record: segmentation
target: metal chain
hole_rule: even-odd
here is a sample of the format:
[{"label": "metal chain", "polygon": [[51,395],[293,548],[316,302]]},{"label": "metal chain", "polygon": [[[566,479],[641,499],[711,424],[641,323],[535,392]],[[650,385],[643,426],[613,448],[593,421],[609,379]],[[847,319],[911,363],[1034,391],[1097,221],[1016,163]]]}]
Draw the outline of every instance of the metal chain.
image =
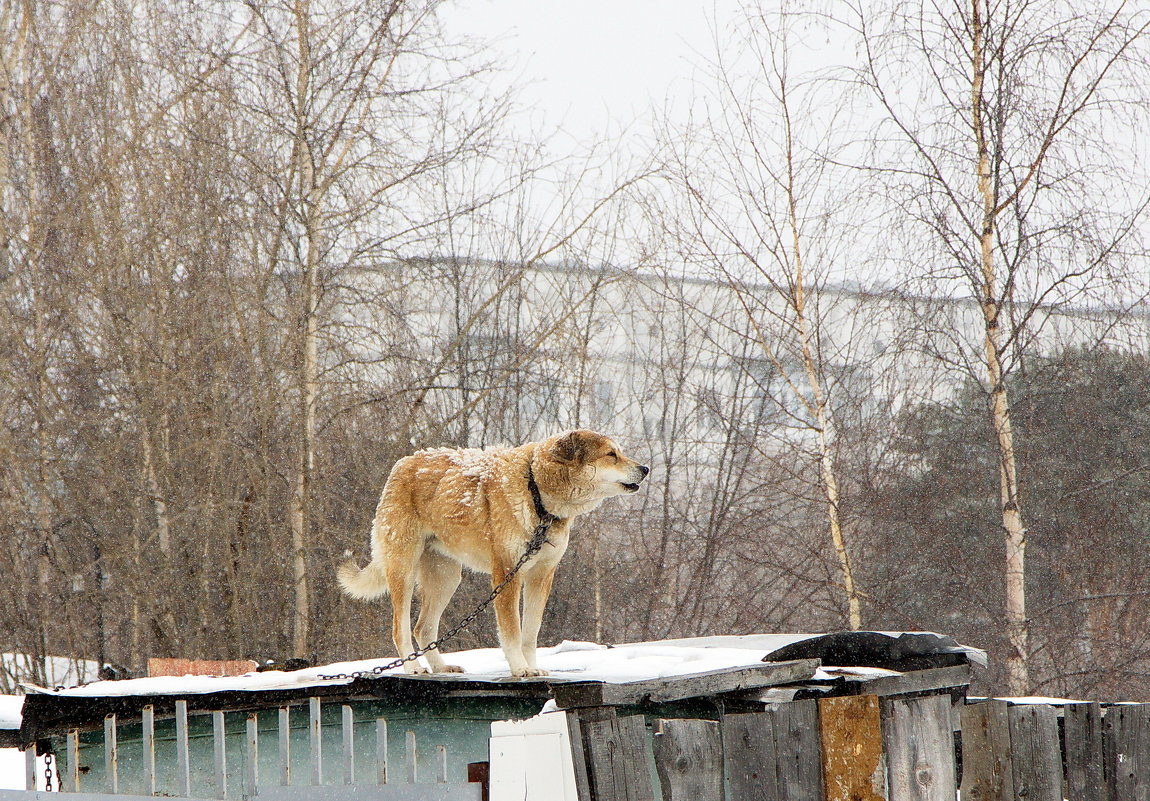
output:
[{"label": "metal chain", "polygon": [[319,678],[328,680],[369,678],[376,677],[385,672],[415,660],[429,651],[436,650],[443,644],[456,636],[475,620],[498,596],[511,582],[531,558],[548,542],[547,535],[552,524],[560,518],[548,513],[536,528],[526,549],[514,566],[475,609],[444,634],[426,645],[415,649],[412,653],[385,664],[376,666],[368,670],[355,671],[350,673],[320,674]]},{"label": "metal chain", "polygon": [[47,752],[44,756],[44,762],[45,792],[53,792],[53,755],[51,752]]}]

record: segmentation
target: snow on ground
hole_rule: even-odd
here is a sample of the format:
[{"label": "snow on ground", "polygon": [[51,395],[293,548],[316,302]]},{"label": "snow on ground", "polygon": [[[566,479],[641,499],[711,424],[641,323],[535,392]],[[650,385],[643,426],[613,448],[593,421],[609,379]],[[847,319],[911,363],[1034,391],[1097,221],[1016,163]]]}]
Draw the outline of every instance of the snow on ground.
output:
[{"label": "snow on ground", "polygon": [[[0,790],[25,790],[25,755],[17,748],[0,748]],[[0,729],[19,729],[21,722],[21,712],[24,696],[0,695]]]},{"label": "snow on ground", "polygon": [[21,712],[24,700],[24,696],[4,695],[0,695],[0,729],[17,729],[20,727],[22,716]]}]

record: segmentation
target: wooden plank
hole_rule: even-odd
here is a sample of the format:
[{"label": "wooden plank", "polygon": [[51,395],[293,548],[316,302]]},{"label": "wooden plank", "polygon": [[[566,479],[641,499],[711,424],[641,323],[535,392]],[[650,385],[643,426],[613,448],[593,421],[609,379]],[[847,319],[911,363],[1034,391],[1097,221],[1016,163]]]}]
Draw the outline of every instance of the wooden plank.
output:
[{"label": "wooden plank", "polygon": [[212,715],[213,727],[213,750],[216,798],[223,799],[227,798],[227,767],[225,713],[221,711],[213,711]]},{"label": "wooden plank", "polygon": [[968,664],[912,671],[895,676],[884,676],[857,682],[848,682],[848,686],[856,688],[856,693],[883,696],[891,696],[930,692],[969,686],[971,679],[971,668]]},{"label": "wooden plank", "polygon": [[252,712],[247,715],[246,724],[245,777],[245,796],[249,798],[257,795],[259,791],[258,780],[258,713]]},{"label": "wooden plank", "polygon": [[72,793],[81,791],[80,782],[79,745],[79,729],[69,729],[66,735],[67,767],[67,779],[65,790]]},{"label": "wooden plank", "polygon": [[821,745],[818,718],[818,704],[814,699],[774,705],[765,712],[773,717],[777,767],[777,785],[780,798],[790,801],[819,801],[823,798]]},{"label": "wooden plank", "polygon": [[154,706],[147,705],[142,708],[142,739],[144,778],[145,792],[149,795],[156,795],[155,735],[154,730]]},{"label": "wooden plank", "polygon": [[311,784],[318,786],[323,784],[322,735],[321,698],[312,696],[309,700],[309,756],[311,768]]},{"label": "wooden plank", "polygon": [[720,720],[723,753],[732,799],[736,801],[780,801],[777,779],[774,716],[765,712],[724,715]]},{"label": "wooden plank", "polygon": [[415,732],[409,729],[406,733],[405,745],[406,744],[405,754],[406,758],[406,780],[408,784],[413,784],[417,783],[417,741]]},{"label": "wooden plank", "polygon": [[446,746],[440,744],[436,746],[436,784],[446,784],[448,772],[448,760]]},{"label": "wooden plank", "polygon": [[[35,745],[29,745],[24,749],[25,765],[25,786],[26,791],[36,791],[38,772],[38,765]],[[46,793],[51,788],[45,788]]]},{"label": "wooden plank", "polygon": [[577,795],[580,801],[593,801],[590,776],[586,756],[588,737],[585,724],[593,720],[613,719],[616,715],[614,708],[608,707],[590,707],[575,709],[565,712],[567,723]]},{"label": "wooden plank", "polygon": [[1015,801],[1012,760],[1007,705],[1005,701],[986,701],[964,706],[961,713],[961,730],[963,773],[961,783],[961,797],[966,801]]},{"label": "wooden plank", "polygon": [[176,745],[177,757],[177,790],[180,796],[189,797],[191,793],[190,756],[188,734],[188,707],[186,699],[176,700],[175,710]]},{"label": "wooden plank", "polygon": [[885,801],[886,767],[882,746],[881,723],[878,696],[864,695],[818,699],[818,712],[821,740],[823,778],[826,801]]},{"label": "wooden plank", "polygon": [[290,706],[281,706],[278,711],[277,721],[278,725],[278,741],[279,783],[284,786],[291,786],[291,753],[290,730]]},{"label": "wooden plank", "polygon": [[674,720],[659,720],[653,742],[654,759],[664,801],[721,801],[723,797],[723,753],[719,725],[716,721],[678,719]]},{"label": "wooden plank", "polygon": [[376,721],[376,763],[377,767],[376,780],[378,785],[386,785],[388,781],[388,725],[386,719],[379,717]]},{"label": "wooden plank", "polygon": [[956,788],[956,769],[954,755],[954,743],[950,712],[951,703],[948,694],[906,699],[881,699],[880,704],[884,746],[887,756],[889,798],[901,801],[954,801]]},{"label": "wooden plank", "polygon": [[1017,796],[1028,801],[1062,801],[1062,763],[1057,722],[1057,712],[1054,707],[1040,704],[1025,704],[1008,707],[1008,717],[1011,743],[1014,790]]},{"label": "wooden plank", "polygon": [[655,801],[654,788],[651,780],[647,755],[647,732],[645,719],[641,714],[610,719],[586,722],[586,758],[593,800],[598,801]]},{"label": "wooden plank", "polygon": [[119,793],[118,770],[119,763],[117,721],[116,714],[105,715],[104,728],[105,782],[105,792],[110,795]]},{"label": "wooden plank", "polygon": [[807,679],[814,675],[820,663],[816,658],[783,662],[769,663],[737,669],[725,669],[662,679],[620,683],[592,682],[565,682],[553,685],[555,701],[561,709],[633,704],[647,701],[664,702],[731,692],[750,690]]},{"label": "wooden plank", "polygon": [[1102,720],[1100,704],[1095,703],[1068,704],[1063,708],[1067,798],[1077,801],[1107,801],[1103,763]]},{"label": "wooden plank", "polygon": [[201,660],[178,658],[158,658],[154,657],[147,660],[147,673],[148,677],[167,676],[184,676],[188,675],[233,677],[247,674],[256,670],[259,665],[253,660]]},{"label": "wooden plank", "polygon": [[343,778],[344,784],[350,785],[355,782],[354,724],[354,717],[352,707],[344,703],[341,707],[341,719],[343,762]]},{"label": "wooden plank", "polygon": [[1150,797],[1150,704],[1125,704],[1107,708],[1103,722],[1105,762],[1111,801],[1144,801]]}]

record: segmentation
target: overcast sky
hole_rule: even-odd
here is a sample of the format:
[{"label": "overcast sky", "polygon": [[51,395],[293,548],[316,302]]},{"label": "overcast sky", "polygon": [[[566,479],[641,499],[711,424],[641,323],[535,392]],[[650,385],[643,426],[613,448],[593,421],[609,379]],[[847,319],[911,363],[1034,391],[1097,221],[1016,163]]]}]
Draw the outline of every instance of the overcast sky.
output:
[{"label": "overcast sky", "polygon": [[647,116],[651,107],[687,97],[693,62],[712,51],[713,20],[728,24],[738,6],[737,0],[692,1],[686,0],[463,0],[443,13],[450,30],[493,42],[494,51],[506,58],[521,87],[521,102],[533,109],[532,122],[544,130],[562,127],[567,134],[581,141],[613,134]]}]

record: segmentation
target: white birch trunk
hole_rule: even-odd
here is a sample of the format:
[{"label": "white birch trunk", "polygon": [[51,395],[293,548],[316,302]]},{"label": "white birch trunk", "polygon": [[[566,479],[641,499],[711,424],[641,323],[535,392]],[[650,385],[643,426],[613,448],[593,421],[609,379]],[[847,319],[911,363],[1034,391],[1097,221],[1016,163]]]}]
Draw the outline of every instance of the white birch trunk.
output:
[{"label": "white birch trunk", "polygon": [[1029,692],[1028,658],[1028,622],[1026,612],[1025,569],[1026,530],[1023,525],[1018,493],[1018,483],[1009,400],[1002,363],[1001,304],[997,296],[999,289],[993,247],[998,210],[982,109],[982,92],[985,73],[984,50],[984,22],[979,0],[972,0],[972,125],[978,152],[977,181],[983,201],[982,229],[980,233],[981,303],[984,319],[984,359],[990,395],[990,411],[998,448],[1001,515],[1006,548],[1005,593],[1006,630],[1010,648],[1007,656],[1008,692],[1013,695],[1024,695]]}]

